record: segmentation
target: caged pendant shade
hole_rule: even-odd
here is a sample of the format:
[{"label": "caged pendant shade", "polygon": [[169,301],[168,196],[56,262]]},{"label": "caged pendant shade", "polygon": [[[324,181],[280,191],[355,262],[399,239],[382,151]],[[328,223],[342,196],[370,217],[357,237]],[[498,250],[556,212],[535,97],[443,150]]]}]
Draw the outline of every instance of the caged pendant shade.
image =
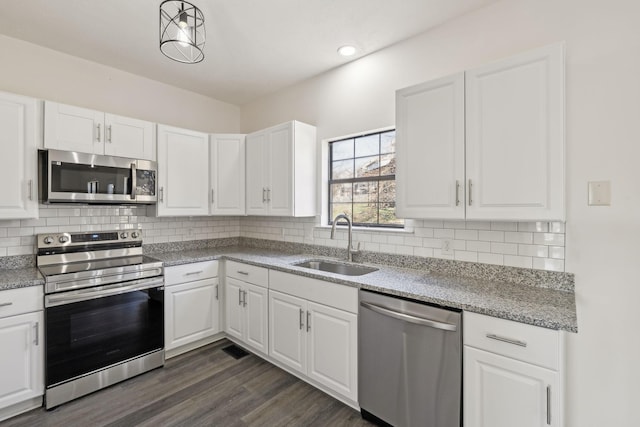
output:
[{"label": "caged pendant shade", "polygon": [[160,3],[160,50],[166,56],[176,61],[183,63],[196,63],[201,62],[204,58],[205,31],[204,22],[204,17],[201,10],[189,2],[183,1],[167,0]]}]

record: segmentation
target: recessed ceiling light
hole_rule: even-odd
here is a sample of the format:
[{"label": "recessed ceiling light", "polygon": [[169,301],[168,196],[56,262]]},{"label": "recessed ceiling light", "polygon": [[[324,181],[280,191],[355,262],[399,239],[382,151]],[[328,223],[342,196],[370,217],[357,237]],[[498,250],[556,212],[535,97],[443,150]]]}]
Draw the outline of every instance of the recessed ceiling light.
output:
[{"label": "recessed ceiling light", "polygon": [[338,52],[341,56],[348,57],[353,56],[356,52],[356,48],[350,45],[346,45],[339,48],[338,47]]}]

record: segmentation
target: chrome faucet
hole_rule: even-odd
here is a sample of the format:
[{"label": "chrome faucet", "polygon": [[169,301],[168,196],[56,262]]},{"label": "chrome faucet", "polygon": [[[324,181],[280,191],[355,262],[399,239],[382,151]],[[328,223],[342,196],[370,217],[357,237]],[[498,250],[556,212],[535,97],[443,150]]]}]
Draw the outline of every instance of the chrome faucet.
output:
[{"label": "chrome faucet", "polygon": [[351,262],[353,261],[353,254],[358,254],[360,246],[360,241],[358,245],[358,249],[354,249],[352,246],[352,223],[348,216],[344,214],[339,214],[334,218],[332,227],[331,232],[331,239],[335,238],[334,237],[336,226],[339,219],[343,219],[346,220],[348,228],[348,242],[347,251],[348,261]]}]

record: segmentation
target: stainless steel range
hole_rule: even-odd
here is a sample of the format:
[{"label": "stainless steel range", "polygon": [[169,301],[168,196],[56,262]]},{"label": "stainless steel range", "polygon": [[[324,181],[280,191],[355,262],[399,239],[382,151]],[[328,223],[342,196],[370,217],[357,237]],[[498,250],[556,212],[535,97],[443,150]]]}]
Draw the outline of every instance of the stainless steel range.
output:
[{"label": "stainless steel range", "polygon": [[162,263],[142,254],[142,230],[43,234],[37,236],[37,265],[45,280],[45,297],[46,381],[45,398],[48,409],[147,371],[164,365],[164,280]]}]

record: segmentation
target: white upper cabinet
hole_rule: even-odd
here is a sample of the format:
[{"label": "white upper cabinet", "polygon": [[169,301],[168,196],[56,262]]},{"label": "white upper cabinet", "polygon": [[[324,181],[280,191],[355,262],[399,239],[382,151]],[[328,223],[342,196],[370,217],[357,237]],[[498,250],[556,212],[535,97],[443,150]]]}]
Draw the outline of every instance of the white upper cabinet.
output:
[{"label": "white upper cabinet", "polygon": [[54,149],[102,155],[109,155],[141,159],[156,160],[154,147],[155,135],[155,125],[150,122],[124,117],[84,108],[45,101],[45,116],[44,147]]},{"label": "white upper cabinet", "polygon": [[397,216],[407,218],[427,218],[431,217],[463,219],[465,215],[464,182],[465,178],[464,161],[464,72],[455,75],[400,90],[396,93],[397,137],[396,152],[398,164],[396,174]]},{"label": "white upper cabinet", "polygon": [[231,134],[212,134],[210,138],[210,171],[211,187],[210,214],[215,215],[245,215],[245,135]]},{"label": "white upper cabinet", "polygon": [[564,46],[557,44],[518,55],[458,74],[396,91],[397,121],[397,215],[406,218],[439,218],[528,221],[541,220],[564,221]]},{"label": "white upper cabinet", "polygon": [[40,102],[32,98],[0,92],[0,156],[3,161],[3,165],[0,169],[0,179],[4,184],[0,189],[0,219],[38,218],[37,171],[37,138],[40,120]]},{"label": "white upper cabinet", "polygon": [[467,218],[481,219],[530,220],[564,220],[564,51],[562,45],[553,45],[506,59],[483,67],[466,72],[466,153],[468,189]]},{"label": "white upper cabinet", "polygon": [[156,216],[201,216],[209,214],[209,135],[204,133],[162,125],[158,125],[158,142],[157,146],[158,162],[158,201],[156,207]]},{"label": "white upper cabinet", "polygon": [[294,216],[316,216],[316,127],[296,121],[292,121],[247,135],[246,140],[246,195],[247,205],[246,214],[251,215]]}]

